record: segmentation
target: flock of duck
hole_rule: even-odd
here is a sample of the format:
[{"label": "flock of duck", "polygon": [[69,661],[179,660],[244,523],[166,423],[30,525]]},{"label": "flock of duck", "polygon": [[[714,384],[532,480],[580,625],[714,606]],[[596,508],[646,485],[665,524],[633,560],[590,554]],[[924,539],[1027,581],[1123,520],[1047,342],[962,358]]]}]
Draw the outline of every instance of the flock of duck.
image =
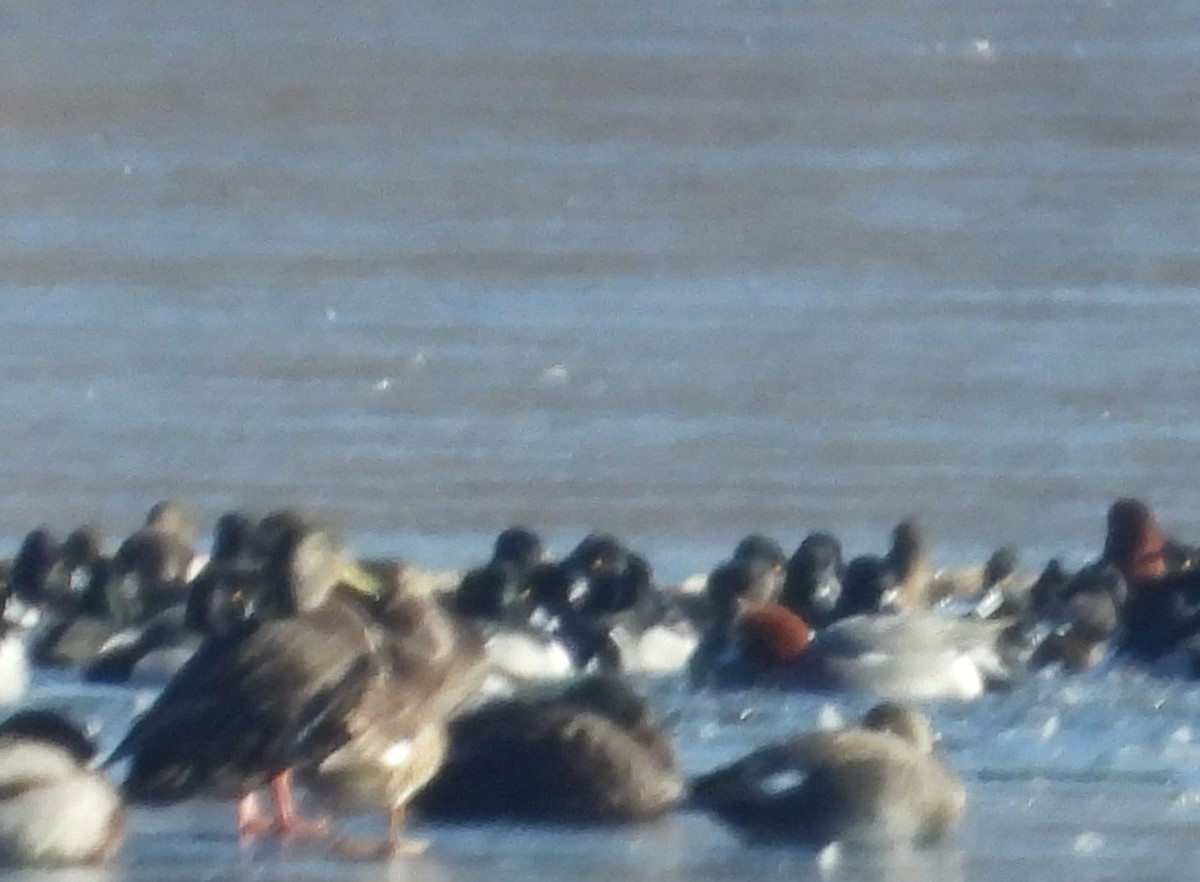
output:
[{"label": "flock of duck", "polygon": [[[649,563],[610,534],[590,534],[562,559],[549,560],[536,533],[516,526],[499,534],[488,563],[452,579],[391,560],[356,560],[328,533],[290,509],[255,518],[233,511],[218,519],[209,556],[197,555],[190,518],[178,503],[162,502],[110,556],[95,531],[80,527],[60,542],[45,526],[28,534],[4,575],[0,703],[19,706],[0,726],[0,863],[38,865],[102,862],[121,846],[124,805],[213,798],[234,800],[239,837],[318,836],[339,852],[368,857],[415,853],[424,846],[404,836],[408,808],[431,817],[553,823],[632,823],[685,807],[706,811],[751,839],[886,846],[934,843],[956,826],[967,800],[963,782],[934,752],[934,732],[914,703],[935,699],[972,700],[990,689],[1018,689],[1022,675],[1050,667],[1075,672],[1102,662],[1192,667],[1200,625],[1200,570],[1194,549],[1166,537],[1144,502],[1121,498],[1109,508],[1104,546],[1094,562],[1073,573],[1054,560],[1033,580],[1019,576],[1015,551],[1001,548],[978,571],[936,572],[914,519],[897,525],[888,552],[844,561],[841,544],[830,533],[810,533],[790,557],[767,536],[749,535],[711,572],[671,589],[657,588]],[[880,700],[858,725],[797,736],[688,781],[668,735],[635,687],[638,675],[682,675],[696,688],[774,688],[863,691]],[[73,669],[86,681],[160,684],[158,696],[103,759],[81,727],[28,690],[31,664]],[[388,813],[388,835],[377,843],[336,835],[328,818],[305,816],[293,792],[297,785],[324,811],[371,809]]]}]

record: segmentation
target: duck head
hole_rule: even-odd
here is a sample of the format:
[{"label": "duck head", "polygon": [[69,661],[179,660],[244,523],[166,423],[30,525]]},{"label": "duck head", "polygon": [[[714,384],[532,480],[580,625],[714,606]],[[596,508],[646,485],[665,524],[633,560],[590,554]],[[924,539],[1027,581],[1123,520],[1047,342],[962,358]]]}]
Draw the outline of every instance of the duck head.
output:
[{"label": "duck head", "polygon": [[10,591],[17,598],[30,605],[38,605],[45,599],[46,581],[59,556],[59,548],[57,540],[49,528],[43,524],[26,535],[14,559],[10,581]]},{"label": "duck head", "polygon": [[563,559],[563,564],[573,575],[587,577],[593,574],[603,572],[621,572],[627,564],[627,551],[621,542],[615,536],[605,533],[590,533],[577,545],[567,557]]},{"label": "duck head", "polygon": [[927,547],[923,533],[915,518],[904,519],[892,530],[891,543],[887,556],[887,563],[900,583],[905,581],[926,563]]},{"label": "duck head", "polygon": [[195,531],[191,517],[184,505],[178,501],[169,499],[159,501],[149,510],[144,526],[175,536],[185,543],[192,544],[195,540]]},{"label": "duck head", "polygon": [[545,559],[545,551],[540,537],[531,530],[520,526],[513,526],[502,531],[496,538],[493,548],[492,561],[511,565],[521,572],[526,572]]},{"label": "duck head", "polygon": [[[272,543],[262,563],[258,589],[248,603],[251,615],[258,617],[285,617],[316,608],[326,601],[340,584],[370,598],[379,593],[378,581],[356,564],[339,543],[327,532],[288,518],[287,522],[268,525],[267,532]],[[262,521],[250,543],[261,549],[264,540]]]},{"label": "duck head", "polygon": [[732,645],[739,658],[757,670],[768,670],[788,665],[801,657],[811,644],[812,632],[807,623],[792,611],[778,604],[747,605],[738,615],[732,625]]},{"label": "duck head", "polygon": [[863,728],[875,731],[889,732],[912,745],[919,753],[932,754],[935,742],[935,735],[929,719],[922,713],[910,705],[897,702],[881,702],[870,709],[862,720]]},{"label": "duck head", "polygon": [[233,563],[249,553],[252,533],[254,528],[251,518],[243,512],[232,510],[221,514],[214,525],[211,559],[223,563]]},{"label": "duck head", "polygon": [[819,628],[831,620],[841,595],[844,564],[840,542],[832,534],[815,532],[805,537],[788,562],[782,592],[782,604]]},{"label": "duck head", "polygon": [[1102,555],[1103,560],[1116,566],[1130,583],[1142,583],[1158,579],[1166,574],[1165,541],[1162,531],[1148,506],[1140,500],[1132,498],[1122,498],[1114,502],[1108,510],[1106,538]]},{"label": "duck head", "polygon": [[782,585],[787,558],[778,542],[761,534],[750,534],[742,539],[734,549],[732,560],[742,564],[748,568],[755,587],[753,593],[756,599],[763,602],[775,599]]}]

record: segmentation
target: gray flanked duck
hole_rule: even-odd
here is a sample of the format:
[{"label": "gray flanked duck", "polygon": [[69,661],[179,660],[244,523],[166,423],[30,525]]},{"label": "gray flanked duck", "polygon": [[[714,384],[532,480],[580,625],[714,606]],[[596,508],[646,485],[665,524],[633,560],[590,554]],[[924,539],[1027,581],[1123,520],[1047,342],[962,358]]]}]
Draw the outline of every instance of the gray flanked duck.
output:
[{"label": "gray flanked duck", "polygon": [[463,715],[451,724],[451,751],[441,772],[418,797],[415,805],[420,813],[448,819],[501,819],[559,823],[619,823],[646,820],[660,816],[678,803],[686,788],[669,738],[654,719],[645,701],[624,682],[611,674],[585,678],[553,693],[496,700]]},{"label": "gray flanked duck", "polygon": [[883,848],[931,844],[943,839],[958,823],[966,805],[966,789],[957,774],[933,752],[934,736],[928,718],[910,706],[882,702],[867,713],[860,726],[808,734],[754,751],[739,761],[698,778],[692,784],[692,802],[751,839],[802,844],[820,847],[836,841],[856,846]]},{"label": "gray flanked duck", "polygon": [[41,710],[22,710],[0,724],[0,866],[58,866],[101,863],[113,854],[119,846],[123,835],[123,807],[115,788],[102,776],[88,768],[96,750],[85,734],[73,723],[57,713]]}]

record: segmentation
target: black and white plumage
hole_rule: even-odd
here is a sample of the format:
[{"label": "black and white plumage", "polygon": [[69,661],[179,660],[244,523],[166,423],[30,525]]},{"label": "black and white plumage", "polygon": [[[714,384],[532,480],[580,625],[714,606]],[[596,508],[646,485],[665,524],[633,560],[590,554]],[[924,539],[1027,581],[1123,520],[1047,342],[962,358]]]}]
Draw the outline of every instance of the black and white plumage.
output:
[{"label": "black and white plumage", "polygon": [[116,789],[105,778],[88,767],[95,750],[87,736],[70,721],[50,711],[20,711],[0,724],[0,866],[58,866],[101,863],[114,853],[123,839],[123,807]]}]

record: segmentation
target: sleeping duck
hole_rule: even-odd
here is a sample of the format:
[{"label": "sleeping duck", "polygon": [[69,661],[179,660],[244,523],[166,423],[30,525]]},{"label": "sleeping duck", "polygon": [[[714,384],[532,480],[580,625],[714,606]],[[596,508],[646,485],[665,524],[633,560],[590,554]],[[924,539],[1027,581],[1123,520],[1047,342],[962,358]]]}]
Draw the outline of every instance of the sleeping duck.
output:
[{"label": "sleeping duck", "polygon": [[0,864],[10,866],[56,866],[99,863],[113,855],[123,836],[123,809],[115,788],[103,777],[87,768],[96,750],[84,733],[70,721],[50,711],[29,710],[18,712],[0,724]]},{"label": "sleeping duck", "polygon": [[[238,827],[240,835],[323,833],[325,825],[298,817],[289,788],[292,768],[316,764],[335,747],[313,736],[314,731],[340,732],[335,714],[346,710],[347,698],[365,688],[377,644],[367,612],[347,596],[345,586],[355,587],[354,566],[328,534],[304,525],[300,518],[272,518],[263,567],[241,601],[248,617],[231,623],[226,633],[210,637],[166,686],[152,706],[137,720],[106,762],[129,758],[129,770],[123,786],[126,797],[135,802],[168,803],[203,795],[234,797],[238,799]],[[272,791],[274,819],[261,816],[255,792],[269,784]]]},{"label": "sleeping duck", "polygon": [[641,697],[615,676],[587,677],[553,694],[496,700],[458,718],[451,725],[451,751],[441,772],[416,799],[419,812],[440,818],[525,820],[552,823],[623,823],[656,818],[676,806],[685,788],[672,746]]},{"label": "sleeping duck", "polygon": [[691,801],[751,839],[797,843],[819,847],[835,842],[881,848],[920,845],[941,841],[958,823],[965,807],[966,791],[958,775],[933,753],[933,734],[928,719],[911,707],[884,702],[870,710],[859,727],[808,734],[755,751],[739,761],[697,778],[692,784]]}]

